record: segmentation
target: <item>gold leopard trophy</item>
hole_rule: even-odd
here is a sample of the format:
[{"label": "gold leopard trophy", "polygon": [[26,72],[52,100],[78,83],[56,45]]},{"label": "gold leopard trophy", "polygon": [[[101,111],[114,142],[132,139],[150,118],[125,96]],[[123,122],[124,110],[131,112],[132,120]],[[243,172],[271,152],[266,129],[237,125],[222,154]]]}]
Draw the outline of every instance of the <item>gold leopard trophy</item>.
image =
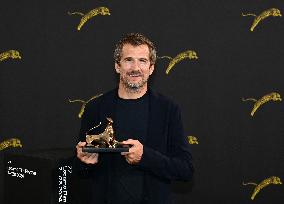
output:
[{"label": "gold leopard trophy", "polygon": [[128,146],[126,145],[122,145],[120,141],[119,143],[115,138],[114,130],[112,126],[113,125],[113,121],[112,119],[107,117],[108,118],[106,118],[108,122],[106,127],[104,131],[98,135],[94,134],[87,134],[89,131],[99,126],[99,125],[89,130],[86,134],[86,143],[87,143],[83,150],[83,151],[90,152],[121,152],[128,151]]}]

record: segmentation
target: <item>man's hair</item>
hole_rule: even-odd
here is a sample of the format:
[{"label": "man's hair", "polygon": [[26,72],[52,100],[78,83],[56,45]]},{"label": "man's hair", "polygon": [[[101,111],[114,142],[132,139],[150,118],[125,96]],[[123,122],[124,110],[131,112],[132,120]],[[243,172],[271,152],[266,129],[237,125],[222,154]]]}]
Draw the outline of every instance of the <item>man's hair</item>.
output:
[{"label": "man's hair", "polygon": [[114,58],[115,62],[119,64],[120,61],[122,56],[122,49],[125,44],[129,44],[133,46],[147,45],[149,49],[149,57],[151,65],[155,64],[156,60],[156,49],[153,43],[148,38],[143,35],[139,33],[128,33],[130,34],[126,34],[116,45],[116,47],[114,53]]}]

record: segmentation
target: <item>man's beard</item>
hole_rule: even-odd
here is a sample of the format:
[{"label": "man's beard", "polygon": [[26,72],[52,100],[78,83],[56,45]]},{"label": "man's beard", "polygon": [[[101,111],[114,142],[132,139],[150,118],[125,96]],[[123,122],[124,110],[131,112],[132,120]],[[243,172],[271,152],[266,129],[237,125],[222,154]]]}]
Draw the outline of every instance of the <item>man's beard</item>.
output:
[{"label": "man's beard", "polygon": [[[126,73],[126,76],[120,75],[120,79],[126,89],[127,92],[134,93],[138,93],[140,92],[142,87],[147,83],[148,79],[148,78],[145,79],[142,74],[138,71],[134,71]],[[131,81],[127,79],[127,77],[128,75],[130,78],[130,75],[139,75],[139,77],[142,77],[142,80],[136,83],[135,83],[129,82]]]}]

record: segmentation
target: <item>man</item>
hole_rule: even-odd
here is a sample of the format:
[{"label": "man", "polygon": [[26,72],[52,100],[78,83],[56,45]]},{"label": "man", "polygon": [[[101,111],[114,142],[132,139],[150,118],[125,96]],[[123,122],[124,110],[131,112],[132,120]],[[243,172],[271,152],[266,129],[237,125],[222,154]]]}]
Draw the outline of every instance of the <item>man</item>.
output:
[{"label": "man", "polygon": [[[183,130],[180,110],[176,104],[166,97],[156,93],[148,88],[148,81],[149,77],[153,72],[156,59],[156,51],[152,42],[144,36],[136,33],[132,33],[125,36],[117,45],[114,53],[115,65],[115,69],[119,76],[119,81],[118,88],[111,91],[88,103],[85,110],[81,123],[80,140],[76,147],[77,151],[77,157],[75,161],[75,167],[92,179],[92,203],[97,204],[109,203],[114,204],[171,204],[171,181],[176,180],[188,180],[192,177],[193,171],[193,167],[191,161],[191,154],[189,150],[189,145]],[[82,152],[82,147],[86,144],[85,140],[86,132],[93,127],[106,120],[106,117],[112,118],[114,122],[113,126],[116,139],[126,145],[130,145],[129,152],[120,153],[88,153]]]}]

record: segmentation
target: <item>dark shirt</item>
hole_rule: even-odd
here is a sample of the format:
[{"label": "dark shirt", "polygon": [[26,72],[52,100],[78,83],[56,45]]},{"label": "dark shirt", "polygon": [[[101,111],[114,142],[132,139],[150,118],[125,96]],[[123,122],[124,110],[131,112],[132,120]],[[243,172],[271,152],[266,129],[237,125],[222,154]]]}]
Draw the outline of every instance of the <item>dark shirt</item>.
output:
[{"label": "dark shirt", "polygon": [[[148,124],[149,104],[149,97],[147,93],[140,98],[136,99],[122,99],[118,97],[116,108],[116,115],[115,136],[117,141],[123,141],[129,139],[139,140],[143,144],[145,139],[147,135]],[[111,184],[112,188],[111,203],[118,204],[137,204],[141,203],[142,198],[143,194],[144,172],[138,169],[136,165],[132,165],[128,164],[124,156],[122,156],[119,154],[113,154],[112,163],[112,169]]]}]

